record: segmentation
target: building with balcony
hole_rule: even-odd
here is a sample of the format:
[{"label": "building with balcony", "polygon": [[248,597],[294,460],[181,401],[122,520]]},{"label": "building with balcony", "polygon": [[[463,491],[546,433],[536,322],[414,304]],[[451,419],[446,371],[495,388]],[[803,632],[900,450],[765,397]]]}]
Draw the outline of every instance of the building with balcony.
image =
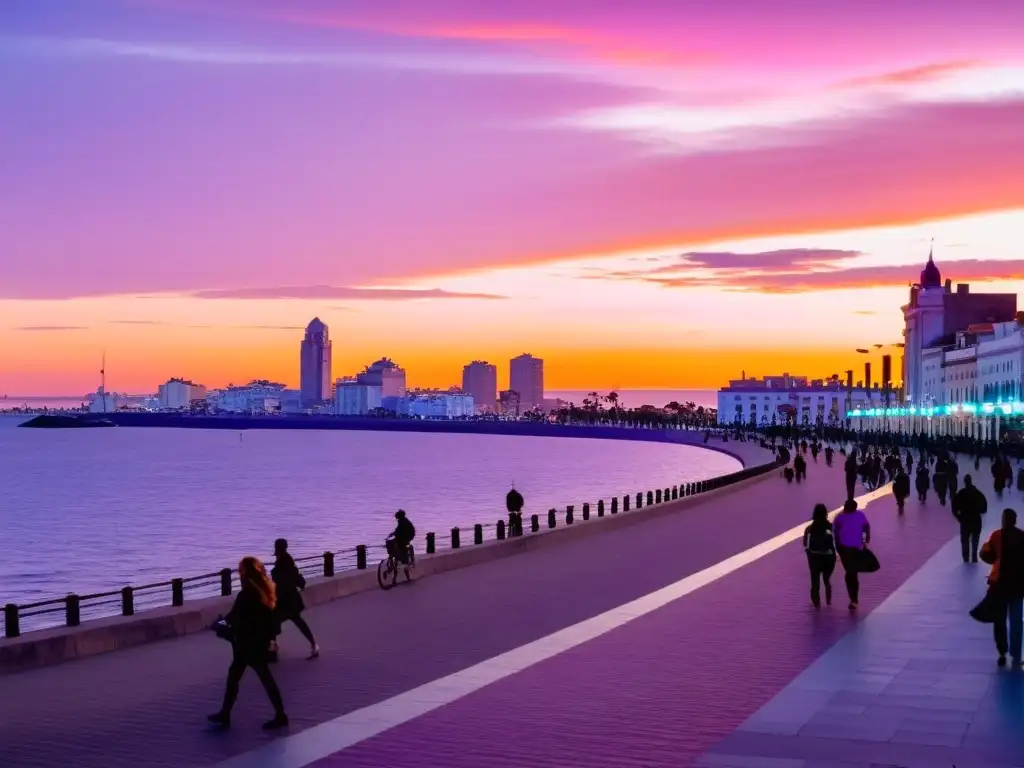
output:
[{"label": "building with balcony", "polygon": [[719,390],[717,396],[718,420],[720,424],[751,423],[761,427],[794,421],[798,424],[841,423],[847,412],[856,409],[883,407],[887,398],[895,405],[897,392],[879,387],[854,386],[851,379],[844,383],[837,377],[813,380],[805,376],[795,376],[784,373],[778,376],[767,376],[759,379],[743,377],[729,382],[728,386]]},{"label": "building with balcony", "polygon": [[907,404],[920,405],[940,400],[946,396],[944,376],[939,369],[935,348],[956,345],[956,335],[973,326],[1008,322],[1015,318],[1017,307],[1016,294],[971,294],[969,285],[960,283],[954,291],[951,280],[943,280],[930,251],[928,260],[920,275],[920,282],[911,286],[909,301],[902,309],[904,317],[904,358],[903,362],[905,399]]}]

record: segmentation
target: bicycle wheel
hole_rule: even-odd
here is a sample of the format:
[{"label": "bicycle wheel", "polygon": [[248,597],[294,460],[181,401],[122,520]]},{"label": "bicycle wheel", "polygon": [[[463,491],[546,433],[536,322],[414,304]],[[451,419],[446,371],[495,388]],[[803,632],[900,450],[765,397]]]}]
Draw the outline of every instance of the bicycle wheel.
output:
[{"label": "bicycle wheel", "polygon": [[405,571],[406,581],[409,582],[412,580],[412,574],[415,564],[415,555],[412,547],[408,547],[407,563],[405,566]]},{"label": "bicycle wheel", "polygon": [[394,584],[394,568],[391,564],[391,558],[386,558],[379,563],[377,571],[377,578],[379,586],[385,591],[390,589]]}]

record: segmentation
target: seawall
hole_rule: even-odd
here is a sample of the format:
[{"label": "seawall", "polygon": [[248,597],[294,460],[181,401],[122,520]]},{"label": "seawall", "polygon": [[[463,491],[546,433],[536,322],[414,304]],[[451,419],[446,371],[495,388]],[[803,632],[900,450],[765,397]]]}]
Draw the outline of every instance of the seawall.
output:
[{"label": "seawall", "polygon": [[296,415],[268,416],[222,415],[215,416],[186,414],[121,411],[96,415],[123,427],[210,429],[234,431],[259,430],[334,430],[435,433],[603,439],[658,442],[701,447],[730,455],[748,468],[772,461],[772,455],[757,444],[724,439],[715,433],[705,445],[703,431],[679,429],[627,427],[606,425],[566,425],[525,421],[471,420],[467,421]]}]

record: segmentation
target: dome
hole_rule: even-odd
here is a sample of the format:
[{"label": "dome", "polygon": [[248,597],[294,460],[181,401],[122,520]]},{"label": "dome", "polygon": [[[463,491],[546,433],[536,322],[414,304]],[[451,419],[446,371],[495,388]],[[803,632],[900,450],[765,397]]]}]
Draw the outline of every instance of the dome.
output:
[{"label": "dome", "polygon": [[920,283],[922,288],[932,288],[941,287],[942,281],[940,272],[934,262],[932,250],[930,250],[928,261],[924,269],[920,275]]}]

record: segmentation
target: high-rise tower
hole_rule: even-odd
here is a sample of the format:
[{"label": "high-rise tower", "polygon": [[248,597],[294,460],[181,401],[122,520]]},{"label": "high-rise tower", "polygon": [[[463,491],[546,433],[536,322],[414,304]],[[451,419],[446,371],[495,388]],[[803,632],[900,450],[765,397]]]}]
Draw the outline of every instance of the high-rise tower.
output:
[{"label": "high-rise tower", "polygon": [[332,352],[328,327],[318,318],[314,318],[307,327],[301,344],[300,363],[300,399],[303,408],[311,408],[322,404],[331,398],[331,358]]}]

